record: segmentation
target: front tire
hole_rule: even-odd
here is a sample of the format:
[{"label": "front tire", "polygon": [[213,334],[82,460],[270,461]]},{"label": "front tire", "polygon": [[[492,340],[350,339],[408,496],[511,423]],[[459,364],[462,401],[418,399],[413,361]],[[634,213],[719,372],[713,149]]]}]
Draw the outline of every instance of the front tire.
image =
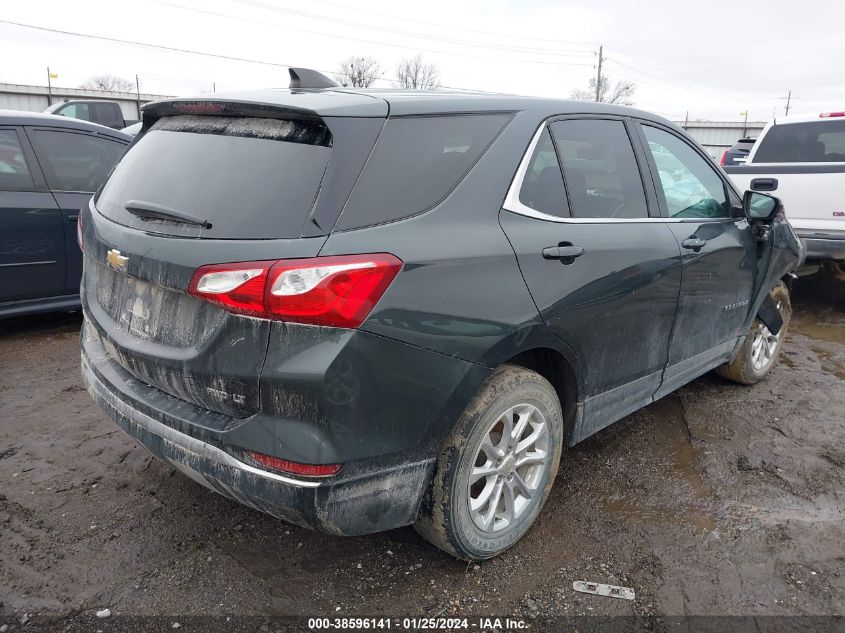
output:
[{"label": "front tire", "polygon": [[733,361],[719,367],[714,371],[720,376],[744,385],[754,384],[762,380],[775,364],[790,321],[792,312],[789,292],[784,282],[780,282],[769,292],[777,305],[784,323],[777,335],[773,335],[761,320],[756,318],[747,337]]},{"label": "front tire", "polygon": [[519,540],[528,530],[543,506],[558,469],[562,446],[563,420],[559,399],[552,385],[537,373],[517,366],[504,365],[494,372],[461,416],[440,454],[432,484],[415,527],[420,534],[434,545],[461,559],[482,560],[496,556]]}]

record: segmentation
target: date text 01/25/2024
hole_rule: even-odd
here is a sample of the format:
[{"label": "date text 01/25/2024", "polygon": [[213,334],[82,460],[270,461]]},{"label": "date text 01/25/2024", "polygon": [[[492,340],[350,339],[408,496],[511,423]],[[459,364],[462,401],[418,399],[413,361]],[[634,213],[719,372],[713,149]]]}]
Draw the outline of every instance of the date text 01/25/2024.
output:
[{"label": "date text 01/25/2024", "polygon": [[392,630],[432,630],[439,631],[462,630],[521,630],[528,627],[524,620],[516,618],[482,617],[475,618],[445,617],[408,617],[400,618],[378,617],[349,617],[345,618],[308,618],[308,630]]}]

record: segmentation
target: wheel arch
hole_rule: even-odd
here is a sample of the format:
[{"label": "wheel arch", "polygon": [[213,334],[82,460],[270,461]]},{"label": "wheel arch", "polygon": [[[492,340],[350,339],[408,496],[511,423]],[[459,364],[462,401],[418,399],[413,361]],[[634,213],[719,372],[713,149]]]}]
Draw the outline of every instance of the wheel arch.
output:
[{"label": "wheel arch", "polygon": [[563,437],[564,446],[568,445],[575,429],[580,409],[578,403],[579,391],[577,374],[575,368],[567,357],[557,349],[549,347],[537,347],[524,350],[505,360],[503,364],[515,365],[536,372],[548,381],[557,393],[563,415],[564,430]]}]

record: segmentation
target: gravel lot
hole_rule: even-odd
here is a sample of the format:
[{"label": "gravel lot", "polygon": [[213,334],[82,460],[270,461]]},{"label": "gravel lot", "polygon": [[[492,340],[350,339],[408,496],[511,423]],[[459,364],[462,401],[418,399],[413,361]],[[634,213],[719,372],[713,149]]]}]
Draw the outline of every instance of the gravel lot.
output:
[{"label": "gravel lot", "polygon": [[[107,607],[114,616],[162,614],[175,618],[201,614],[302,615],[512,614],[527,618],[558,614],[624,614],[661,618],[683,614],[830,615],[845,611],[845,282],[818,276],[797,281],[793,299],[795,314],[781,361],[763,383],[747,389],[708,375],[622,421],[564,454],[556,485],[538,522],[522,542],[495,560],[478,565],[460,563],[425,543],[410,527],[367,537],[344,539],[317,534],[284,523],[219,497],[149,456],[116,428],[94,405],[80,382],[78,354],[79,315],[52,315],[0,323],[0,621],[18,629],[22,619],[71,627]],[[627,585],[637,590],[636,602],[575,594],[571,582],[578,579]]]}]

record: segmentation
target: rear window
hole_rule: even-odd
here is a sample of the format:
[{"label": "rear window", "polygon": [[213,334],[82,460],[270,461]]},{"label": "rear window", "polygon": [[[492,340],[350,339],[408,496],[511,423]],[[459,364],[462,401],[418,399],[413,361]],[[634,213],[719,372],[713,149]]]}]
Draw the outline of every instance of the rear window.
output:
[{"label": "rear window", "polygon": [[[143,135],[118,164],[95,203],[99,211],[116,222],[158,233],[240,239],[285,238],[299,237],[317,196],[331,151],[331,134],[322,123],[258,118],[185,115],[161,118]],[[200,229],[194,225],[152,219],[142,220],[126,211],[125,206],[128,201],[139,201],[164,207],[210,222],[211,229]]]},{"label": "rear window", "polygon": [[14,191],[19,190],[31,190],[34,185],[17,135],[14,130],[0,130],[0,190]]},{"label": "rear window", "polygon": [[37,129],[31,132],[31,138],[39,161],[44,170],[50,188],[55,191],[82,192],[93,192],[98,189],[126,149],[128,143],[111,140],[90,134],[66,131]]},{"label": "rear window", "polygon": [[509,114],[433,116],[396,118],[388,121],[358,182],[337,224],[337,228],[342,230],[383,223],[411,216],[428,210],[443,200],[466,174],[511,118]]},{"label": "rear window", "polygon": [[826,162],[845,162],[845,120],[831,120],[773,125],[761,140],[753,161],[757,163]]}]

